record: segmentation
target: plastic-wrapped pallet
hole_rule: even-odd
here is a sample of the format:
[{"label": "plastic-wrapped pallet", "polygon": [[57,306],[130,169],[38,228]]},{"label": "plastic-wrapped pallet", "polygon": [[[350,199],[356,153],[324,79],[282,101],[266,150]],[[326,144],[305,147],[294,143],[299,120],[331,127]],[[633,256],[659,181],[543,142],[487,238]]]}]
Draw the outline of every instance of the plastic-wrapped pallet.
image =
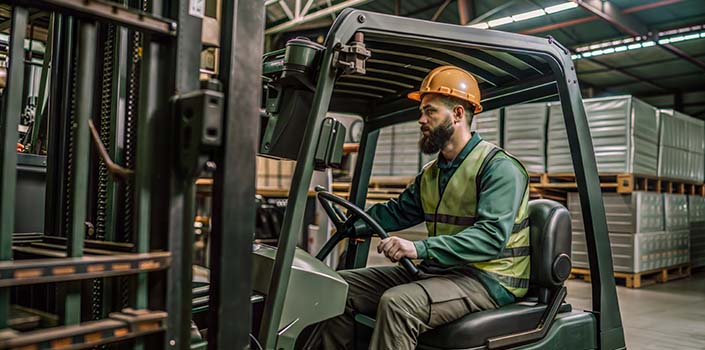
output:
[{"label": "plastic-wrapped pallet", "polygon": [[662,177],[702,182],[705,177],[705,121],[697,119],[673,110],[660,110],[659,155],[659,164],[658,175]]},{"label": "plastic-wrapped pallet", "polygon": [[418,174],[421,165],[420,152],[418,146],[418,142],[420,135],[420,130],[416,122],[410,122],[388,127],[380,130],[372,172],[372,176],[414,176]]},{"label": "plastic-wrapped pallet", "polygon": [[548,115],[548,103],[530,103],[526,104],[515,105],[505,108],[504,125],[504,148],[510,153],[519,159],[524,165],[528,172],[539,173],[545,172],[546,160],[545,152],[546,150],[546,126]]},{"label": "plastic-wrapped pallet", "polygon": [[[631,234],[627,233],[609,233],[614,271],[620,272],[635,273],[653,270],[688,263],[689,259],[688,253],[689,247],[689,234],[687,230],[670,232],[655,232]],[[572,262],[575,267],[588,268],[588,261],[585,237],[583,232],[575,231],[572,238]]]},{"label": "plastic-wrapped pallet", "polygon": [[664,226],[666,231],[688,230],[689,224],[688,200],[686,195],[680,194],[663,194],[664,202]]},{"label": "plastic-wrapped pallet", "polygon": [[[603,198],[609,232],[620,233],[655,232],[664,230],[664,205],[663,198],[661,193],[636,191],[630,194],[604,193]],[[583,225],[581,209],[578,192],[570,192],[568,195],[568,208],[571,215],[573,228],[583,230]]]},{"label": "plastic-wrapped pallet", "polygon": [[[658,148],[658,113],[657,109],[631,96],[619,96],[614,97],[587,99],[583,100],[592,138],[599,173],[633,173],[647,175],[656,175],[658,165],[656,156]],[[574,172],[560,103],[550,103],[549,108],[549,116],[547,156],[547,172],[552,173],[570,173]]]},{"label": "plastic-wrapped pallet", "polygon": [[393,126],[381,128],[379,135],[371,174],[373,176],[391,176],[392,161],[393,153]]},{"label": "plastic-wrapped pallet", "polygon": [[471,124],[471,130],[478,131],[483,140],[484,140],[498,146],[503,147],[500,143],[500,123],[501,109],[496,109],[494,110],[488,111],[475,115]]},{"label": "plastic-wrapped pallet", "polygon": [[695,267],[705,266],[705,197],[697,196],[688,196],[689,227],[691,251],[690,257],[692,266]]},{"label": "plastic-wrapped pallet", "polygon": [[[664,232],[664,208],[663,195],[659,193],[636,191],[630,194],[604,193],[603,196],[613,261],[615,271],[634,273],[665,267],[667,252],[667,243],[668,233]],[[570,192],[568,196],[568,207],[572,220],[572,256],[573,266],[587,268],[588,262],[584,227],[578,193]]]}]

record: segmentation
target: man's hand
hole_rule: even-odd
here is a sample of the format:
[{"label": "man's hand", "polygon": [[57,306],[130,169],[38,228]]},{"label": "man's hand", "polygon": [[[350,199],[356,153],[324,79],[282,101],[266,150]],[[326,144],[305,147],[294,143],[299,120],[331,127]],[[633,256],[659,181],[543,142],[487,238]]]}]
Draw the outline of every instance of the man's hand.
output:
[{"label": "man's hand", "polygon": [[406,257],[412,259],[417,259],[417,254],[415,246],[412,241],[407,240],[397,237],[390,237],[381,241],[377,248],[378,253],[382,253],[393,262],[398,262],[402,257]]}]

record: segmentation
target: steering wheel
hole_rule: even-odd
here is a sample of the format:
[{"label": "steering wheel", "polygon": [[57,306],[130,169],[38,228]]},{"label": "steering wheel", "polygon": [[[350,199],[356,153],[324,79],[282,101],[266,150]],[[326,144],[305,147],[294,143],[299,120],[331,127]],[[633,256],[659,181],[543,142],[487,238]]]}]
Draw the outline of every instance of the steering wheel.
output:
[{"label": "steering wheel", "polygon": [[[316,186],[317,197],[327,215],[329,216],[335,227],[338,232],[344,232],[350,229],[354,229],[354,223],[359,219],[365,222],[372,231],[383,240],[389,237],[388,233],[371,217],[362,209],[350,202],[329,192],[324,188],[320,186]],[[417,268],[409,258],[404,257],[400,259],[401,265],[413,276],[417,276],[419,272]],[[349,210],[352,214],[348,219],[340,209],[331,203],[337,204]]]}]

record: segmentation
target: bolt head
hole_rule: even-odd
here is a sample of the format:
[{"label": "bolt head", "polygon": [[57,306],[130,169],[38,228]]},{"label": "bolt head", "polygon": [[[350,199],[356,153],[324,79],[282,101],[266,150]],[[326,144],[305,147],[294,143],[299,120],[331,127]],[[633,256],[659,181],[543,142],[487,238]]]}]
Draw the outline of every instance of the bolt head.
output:
[{"label": "bolt head", "polygon": [[358,14],[357,20],[359,23],[363,23],[367,20],[366,19],[365,15],[361,14],[359,16]]}]

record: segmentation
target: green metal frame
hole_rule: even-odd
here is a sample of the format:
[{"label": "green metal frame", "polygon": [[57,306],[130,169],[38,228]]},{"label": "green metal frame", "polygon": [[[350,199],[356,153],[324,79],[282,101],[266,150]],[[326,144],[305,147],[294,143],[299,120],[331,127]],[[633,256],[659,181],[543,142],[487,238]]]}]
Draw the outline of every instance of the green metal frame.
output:
[{"label": "green metal frame", "polygon": [[255,192],[256,156],[259,128],[260,89],[252,86],[253,82],[259,82],[261,78],[261,55],[263,48],[265,21],[265,10],[262,2],[244,0],[223,1],[221,29],[220,76],[224,89],[225,103],[223,133],[223,146],[215,155],[215,161],[218,167],[214,175],[211,245],[211,277],[209,313],[209,349],[240,349],[249,347],[249,336],[251,319],[252,267],[252,238],[255,231]]},{"label": "green metal frame", "polygon": [[[15,8],[12,13],[10,41],[9,45],[10,49],[9,55],[10,61],[7,74],[7,83],[3,96],[2,110],[0,116],[0,128],[2,132],[0,146],[0,261],[12,260],[12,235],[14,231],[16,167],[17,162],[16,147],[18,136],[17,126],[21,112],[24,76],[24,42],[26,31],[28,12],[25,8]],[[9,288],[0,288],[0,328],[7,327],[9,314],[10,292]]]},{"label": "green metal frame", "polygon": [[[0,214],[0,280],[0,328],[7,327],[10,287],[52,282],[59,288],[58,308],[65,325],[74,324],[79,328],[60,328],[38,332],[32,337],[22,334],[10,340],[0,339],[0,347],[31,344],[44,346],[52,341],[52,334],[71,337],[75,346],[90,346],[165,331],[165,336],[144,342],[139,338],[131,346],[141,348],[191,349],[191,263],[193,231],[195,174],[179,173],[175,133],[179,116],[172,111],[171,98],[200,89],[199,76],[202,19],[189,13],[190,1],[150,1],[150,11],[146,12],[100,1],[29,0],[11,1],[14,5],[10,51],[11,62],[0,120],[1,138],[0,168],[2,172]],[[236,343],[243,349],[249,342],[249,324],[239,319],[240,311],[250,305],[249,276],[243,284],[233,279],[233,275],[250,276],[250,236],[254,229],[254,204],[250,199],[254,193],[255,150],[259,113],[259,89],[251,89],[249,81],[260,81],[260,56],[251,54],[261,49],[261,42],[250,38],[263,37],[264,5],[247,1],[223,2],[223,24],[233,29],[223,32],[223,51],[232,53],[222,56],[223,80],[228,100],[227,147],[218,150],[216,182],[223,194],[217,196],[221,218],[240,217],[242,222],[222,221],[217,231],[222,243],[222,250],[215,254],[221,265],[214,271],[215,287],[210,288],[215,307],[211,307],[210,348],[229,349]],[[135,212],[133,244],[85,241],[89,183],[90,148],[87,123],[94,113],[96,23],[111,23],[117,27],[119,42],[115,55],[110,107],[111,125],[110,156],[119,163],[123,124],[127,27],[144,33],[140,66],[137,141],[139,147],[135,167]],[[19,260],[11,261],[16,171],[15,145],[23,84],[23,46],[28,15],[24,6],[31,6],[55,12],[49,93],[53,97],[47,109],[49,142],[46,230],[52,247],[65,245],[68,259],[41,259],[29,262]],[[138,309],[166,309],[168,314],[157,312],[113,314],[90,327],[81,321],[81,280],[135,275],[132,306]],[[113,182],[111,191],[106,237],[114,234],[119,211]],[[131,328],[123,336],[109,337],[93,343],[83,335],[87,329],[110,332],[121,327]],[[22,254],[61,257],[62,251],[28,246],[17,248]],[[114,250],[128,253],[100,258],[82,256],[98,251],[90,245],[100,245],[102,254]],[[251,111],[249,128],[240,127],[243,105]],[[63,167],[68,158],[71,163],[70,181],[66,181]],[[70,212],[70,227],[55,218]],[[146,322],[151,326],[147,332],[131,327]],[[230,258],[234,250],[242,250],[240,261]],[[76,86],[75,114],[71,90],[74,79]],[[232,197],[242,200],[233,204]],[[77,70],[71,68],[75,59]]]},{"label": "green metal frame", "polygon": [[[333,65],[333,56],[336,48],[348,43],[356,32],[386,38],[400,45],[424,47],[423,43],[456,45],[469,49],[495,50],[520,56],[533,67],[552,72],[535,78],[526,77],[524,83],[511,83],[505,88],[493,88],[507,83],[501,75],[496,76],[487,71],[482,71],[483,86],[493,92],[484,96],[483,105],[487,110],[544,97],[558,92],[561,100],[583,211],[592,279],[592,310],[597,323],[596,341],[601,349],[620,349],[625,347],[624,338],[612,269],[612,261],[604,208],[602,201],[592,143],[575,70],[568,51],[550,38],[545,39],[510,33],[456,26],[347,9],[338,16],[326,39],[326,50],[321,60],[315,94],[298,155],[276,259],[263,316],[260,339],[268,349],[275,349],[279,321],[286,296],[297,232],[302,220],[304,203],[313,170],[313,157],[321,123],[331,104],[351,110],[366,101],[350,97],[348,102],[332,103],[340,94],[334,96],[338,75]],[[353,180],[350,197],[357,206],[364,207],[373,155],[379,128],[415,118],[415,113],[408,113],[417,107],[402,95],[362,110],[367,122]],[[367,243],[354,247],[356,252],[347,258],[353,267],[365,266]],[[444,57],[444,61],[453,64],[453,58]],[[434,58],[438,53],[428,54]],[[380,79],[389,77],[381,74]]]}]

